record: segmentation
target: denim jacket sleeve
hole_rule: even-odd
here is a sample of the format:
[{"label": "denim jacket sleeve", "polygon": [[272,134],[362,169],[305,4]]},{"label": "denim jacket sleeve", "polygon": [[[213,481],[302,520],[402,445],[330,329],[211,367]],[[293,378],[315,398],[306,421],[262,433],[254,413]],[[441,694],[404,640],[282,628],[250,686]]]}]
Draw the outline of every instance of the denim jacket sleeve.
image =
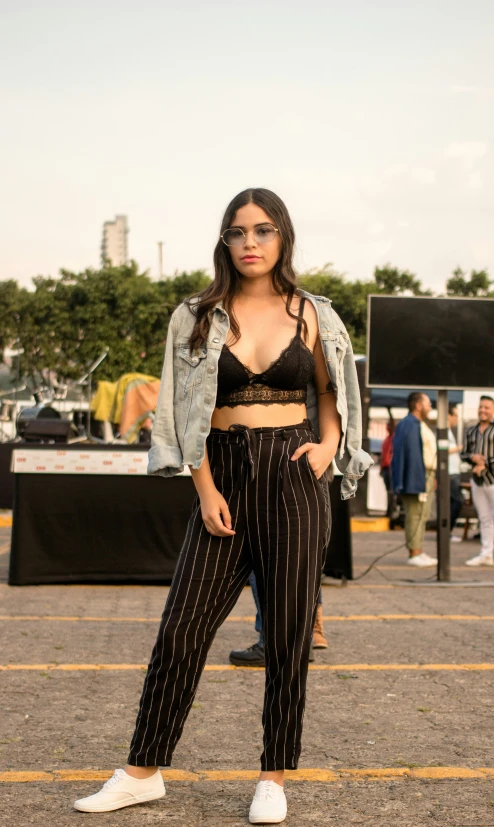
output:
[{"label": "denim jacket sleeve", "polygon": [[176,434],[174,412],[174,375],[173,371],[174,353],[174,338],[176,331],[177,315],[175,310],[170,319],[166,341],[164,362],[162,372],[160,389],[151,439],[151,448],[148,454],[148,461],[147,474],[168,477],[184,471],[182,454]]},{"label": "denim jacket sleeve", "polygon": [[[361,398],[354,355],[350,337],[346,334],[348,341],[347,348],[342,361],[340,382],[338,392],[346,395],[347,418],[346,431],[342,438],[335,460],[338,469],[343,475],[341,486],[341,495],[344,500],[354,496],[357,488],[357,482],[374,463],[369,454],[362,449],[362,419]],[[332,310],[339,326],[345,330],[344,324],[337,314]]]}]

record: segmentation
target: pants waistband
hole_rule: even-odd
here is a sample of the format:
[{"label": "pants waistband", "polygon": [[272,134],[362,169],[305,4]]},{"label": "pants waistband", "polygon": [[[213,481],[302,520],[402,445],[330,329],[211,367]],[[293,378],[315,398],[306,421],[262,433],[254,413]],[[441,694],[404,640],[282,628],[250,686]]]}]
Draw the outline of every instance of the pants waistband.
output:
[{"label": "pants waistband", "polygon": [[271,436],[275,437],[288,438],[283,432],[289,432],[297,430],[308,430],[312,431],[313,427],[311,421],[307,417],[299,423],[286,426],[259,426],[251,428],[242,424],[231,424],[227,430],[212,427],[210,430],[210,435],[215,436],[232,437],[231,441],[237,441],[236,436],[247,431],[261,436],[261,438]]},{"label": "pants waistband", "polygon": [[310,419],[306,418],[300,423],[286,426],[262,426],[251,428],[242,424],[231,424],[227,430],[211,428],[209,436],[213,438],[218,438],[222,441],[238,443],[240,438],[240,445],[239,472],[237,478],[237,486],[242,488],[245,481],[245,470],[250,481],[256,478],[258,466],[258,439],[276,438],[285,440],[290,438],[290,433],[296,430],[304,430],[310,433],[314,433]]}]

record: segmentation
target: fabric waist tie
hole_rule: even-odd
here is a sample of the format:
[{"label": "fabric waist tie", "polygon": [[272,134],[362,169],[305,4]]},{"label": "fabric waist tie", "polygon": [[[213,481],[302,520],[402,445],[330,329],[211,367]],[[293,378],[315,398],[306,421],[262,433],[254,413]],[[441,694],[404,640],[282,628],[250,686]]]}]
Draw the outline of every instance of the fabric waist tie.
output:
[{"label": "fabric waist tie", "polygon": [[213,438],[217,437],[221,440],[223,435],[228,438],[228,433],[240,435],[238,458],[238,470],[233,490],[237,491],[244,487],[245,483],[256,478],[259,465],[259,435],[262,440],[280,437],[285,440],[289,439],[293,432],[302,429],[314,435],[313,427],[309,419],[305,418],[302,422],[292,425],[276,427],[270,426],[263,426],[252,428],[238,423],[230,425],[227,430],[212,428],[210,433]]},{"label": "fabric waist tie", "polygon": [[255,432],[247,426],[240,424],[231,424],[228,429],[231,433],[238,433],[242,434],[243,438],[240,444],[241,447],[239,455],[240,462],[235,486],[235,490],[240,490],[244,485],[247,480],[252,481],[256,476],[258,465],[258,441]]}]

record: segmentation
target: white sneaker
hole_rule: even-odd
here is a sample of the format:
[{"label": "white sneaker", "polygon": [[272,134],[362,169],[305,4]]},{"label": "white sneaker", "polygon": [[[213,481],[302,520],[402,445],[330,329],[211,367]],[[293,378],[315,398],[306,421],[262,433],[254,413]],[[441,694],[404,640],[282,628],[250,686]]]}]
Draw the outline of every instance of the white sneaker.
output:
[{"label": "white sneaker", "polygon": [[116,769],[112,777],[105,783],[100,791],[88,797],[74,801],[74,809],[85,812],[105,812],[119,809],[125,807],[162,798],[165,794],[165,786],[159,769],[151,777],[143,779],[137,779],[127,774],[124,769]]},{"label": "white sneaker", "polygon": [[420,554],[413,557],[408,557],[407,564],[412,566],[419,567],[429,567],[437,565],[437,559],[431,557],[424,552]]},{"label": "white sneaker", "polygon": [[465,564],[469,566],[493,566],[494,562],[493,557],[488,555],[480,554],[466,561]]},{"label": "white sneaker", "polygon": [[450,540],[451,542],[456,543],[460,543],[462,542],[462,538],[456,535],[451,535]]},{"label": "white sneaker", "polygon": [[283,787],[272,780],[258,782],[253,800],[249,812],[249,822],[252,824],[276,824],[284,821],[287,813],[287,803]]}]

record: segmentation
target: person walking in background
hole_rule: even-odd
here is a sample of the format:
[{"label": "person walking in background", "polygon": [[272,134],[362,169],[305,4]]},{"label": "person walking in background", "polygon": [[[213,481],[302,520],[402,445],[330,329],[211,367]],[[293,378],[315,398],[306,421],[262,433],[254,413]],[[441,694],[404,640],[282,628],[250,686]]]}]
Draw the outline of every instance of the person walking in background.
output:
[{"label": "person walking in background", "polygon": [[386,517],[391,518],[393,512],[395,497],[392,484],[391,475],[391,466],[393,447],[393,439],[395,428],[395,422],[391,417],[387,423],[387,435],[382,443],[380,463],[380,473],[383,479],[387,493],[387,506]]},{"label": "person walking in background", "polygon": [[245,649],[231,650],[229,658],[231,663],[238,666],[251,667],[265,667],[265,648],[259,597],[254,571],[250,573],[249,580],[256,609],[255,625],[254,628],[258,635],[258,640],[253,644]]},{"label": "person walking in background", "polygon": [[426,567],[436,565],[438,560],[426,554],[422,549],[426,524],[431,512],[432,495],[435,487],[435,479],[437,460],[436,442],[435,435],[426,423],[427,418],[431,410],[431,401],[425,393],[413,392],[408,397],[408,415],[396,425],[393,441],[393,453],[391,465],[393,491],[401,497],[405,510],[405,528],[406,544],[409,551],[408,565]]},{"label": "person walking in background", "polygon": [[[248,667],[265,667],[265,648],[262,624],[262,617],[258,591],[254,572],[250,572],[249,581],[256,608],[255,626],[255,630],[258,634],[258,640],[252,645],[245,649],[237,649],[230,652],[229,659],[231,663],[237,666]],[[316,649],[328,648],[328,643],[324,635],[322,601],[322,590],[319,591],[316,617],[313,630],[312,647]],[[312,662],[315,658],[311,655],[308,661]]]},{"label": "person walking in background", "polygon": [[461,458],[472,466],[472,499],[479,518],[481,541],[481,550],[479,554],[466,561],[466,565],[473,566],[492,566],[494,562],[494,420],[494,400],[491,396],[483,395],[480,400],[478,415],[480,421],[466,432],[465,451],[461,453]]},{"label": "person walking in background", "polygon": [[461,538],[453,534],[454,527],[462,509],[463,501],[460,484],[461,480],[460,467],[461,462],[460,455],[463,446],[457,444],[456,438],[453,429],[456,429],[458,424],[458,412],[457,407],[454,403],[450,403],[448,413],[449,465],[450,491],[450,520],[451,542],[461,542]]}]

